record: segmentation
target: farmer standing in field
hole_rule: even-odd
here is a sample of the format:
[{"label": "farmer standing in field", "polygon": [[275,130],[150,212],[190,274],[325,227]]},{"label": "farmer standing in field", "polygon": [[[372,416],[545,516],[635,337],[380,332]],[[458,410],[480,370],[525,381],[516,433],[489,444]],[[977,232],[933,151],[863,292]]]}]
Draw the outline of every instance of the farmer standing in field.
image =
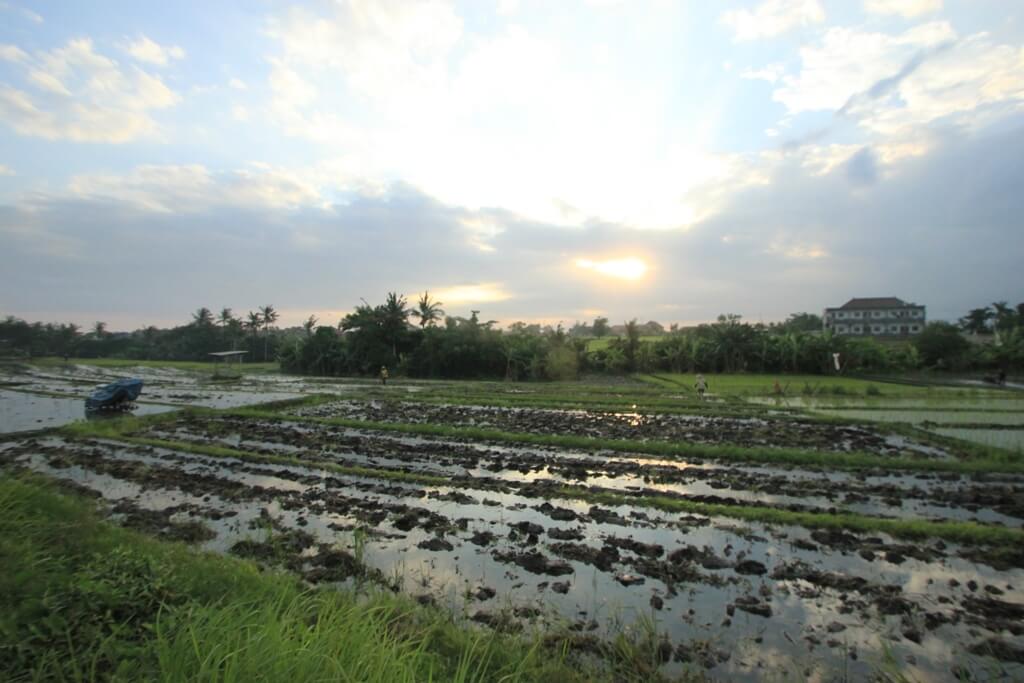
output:
[{"label": "farmer standing in field", "polygon": [[708,384],[702,374],[697,374],[696,379],[695,385],[694,385],[700,400],[704,401],[704,394],[708,388]]},{"label": "farmer standing in field", "polygon": [[379,374],[382,385],[386,385],[387,380],[389,375],[388,370],[386,366],[382,365]]}]

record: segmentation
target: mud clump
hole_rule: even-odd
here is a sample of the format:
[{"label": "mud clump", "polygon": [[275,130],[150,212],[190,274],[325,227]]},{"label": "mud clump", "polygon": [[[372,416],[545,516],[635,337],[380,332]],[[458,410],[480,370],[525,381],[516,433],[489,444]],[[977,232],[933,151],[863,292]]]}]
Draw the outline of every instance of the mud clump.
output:
[{"label": "mud clump", "polygon": [[1001,661],[1007,662],[1024,663],[1024,648],[1012,644],[998,638],[990,638],[969,648],[969,652],[976,655],[990,656]]},{"label": "mud clump", "polygon": [[552,544],[548,546],[551,551],[562,558],[586,563],[606,572],[611,571],[614,565],[620,561],[620,556],[615,546],[605,545],[598,549],[587,545],[564,542]]},{"label": "mud clump", "polygon": [[736,573],[746,575],[763,575],[767,573],[767,569],[765,565],[755,560],[743,560],[735,565],[734,570]]},{"label": "mud clump", "polygon": [[585,537],[583,533],[579,530],[573,529],[563,529],[552,527],[547,530],[547,535],[554,540],[567,541],[572,541],[583,540]]},{"label": "mud clump", "polygon": [[609,545],[623,550],[627,550],[643,557],[655,559],[664,554],[664,547],[659,544],[649,544],[626,538],[610,537],[605,541]]},{"label": "mud clump", "polygon": [[559,576],[575,573],[573,569],[567,562],[556,560],[551,560],[538,551],[532,551],[520,553],[495,551],[492,556],[500,562],[511,563],[521,567],[532,574]]},{"label": "mud clump", "polygon": [[441,551],[451,551],[455,548],[451,543],[440,537],[434,537],[430,539],[422,541],[416,545],[417,547],[423,549],[436,552]]}]

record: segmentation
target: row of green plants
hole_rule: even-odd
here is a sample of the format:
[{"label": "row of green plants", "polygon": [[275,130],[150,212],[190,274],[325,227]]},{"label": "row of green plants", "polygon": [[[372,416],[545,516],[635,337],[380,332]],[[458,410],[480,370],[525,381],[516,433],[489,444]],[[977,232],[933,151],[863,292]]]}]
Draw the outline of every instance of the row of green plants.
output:
[{"label": "row of green plants", "polygon": [[[677,327],[654,339],[642,336],[649,325],[632,320],[621,326],[622,334],[599,346],[565,329],[515,323],[503,330],[474,311],[470,317],[447,316],[426,292],[413,308],[403,296],[390,292],[384,303],[375,306],[363,303],[334,326],[323,326],[312,316],[299,328],[283,331],[274,328],[279,314],[269,305],[241,320],[226,308],[216,317],[207,307],[196,310],[190,323],[167,330],[150,327],[131,333],[109,334],[101,322],[84,336],[74,325],[32,324],[10,317],[0,323],[0,338],[7,352],[168,360],[205,360],[209,352],[230,349],[247,350],[249,360],[278,359],[284,371],[321,376],[378,375],[384,367],[389,373],[426,378],[487,378],[521,380],[570,380],[587,373],[733,372],[836,374],[835,354],[839,354],[841,373],[894,373],[922,369],[1024,371],[1024,316],[1005,306],[987,329],[983,309],[975,309],[957,325],[934,321],[910,341],[894,343],[832,334],[814,328],[814,314],[795,314],[783,325],[750,324],[733,314],[720,315],[716,322],[682,330]],[[993,344],[972,344],[961,332],[979,333],[994,332]]]}]

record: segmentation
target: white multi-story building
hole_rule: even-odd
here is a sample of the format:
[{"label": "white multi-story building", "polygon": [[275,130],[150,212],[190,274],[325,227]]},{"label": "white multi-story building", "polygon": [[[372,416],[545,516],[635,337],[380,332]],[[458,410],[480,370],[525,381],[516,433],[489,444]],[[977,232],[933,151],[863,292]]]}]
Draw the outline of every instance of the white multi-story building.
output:
[{"label": "white multi-story building", "polygon": [[881,297],[877,298],[853,298],[841,307],[824,309],[823,326],[825,330],[832,330],[835,334],[885,337],[904,337],[918,334],[924,329],[926,317],[925,306],[907,303],[895,297]]}]

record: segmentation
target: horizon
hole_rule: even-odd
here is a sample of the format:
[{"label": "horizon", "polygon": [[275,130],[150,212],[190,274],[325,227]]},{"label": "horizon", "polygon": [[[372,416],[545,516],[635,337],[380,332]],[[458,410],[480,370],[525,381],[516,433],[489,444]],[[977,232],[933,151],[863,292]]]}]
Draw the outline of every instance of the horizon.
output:
[{"label": "horizon", "polygon": [[107,323],[112,331],[183,325],[206,298],[247,302],[236,314],[271,301],[281,314],[280,327],[294,327],[311,314],[333,326],[362,296],[372,303],[393,290],[414,298],[427,289],[449,315],[565,326],[602,317],[692,326],[732,312],[752,324],[840,305],[852,297],[891,296],[925,305],[929,321],[952,321],[994,301],[1024,302],[1019,262],[1024,246],[1024,5],[1007,0],[981,4],[964,0],[769,0],[712,4],[583,0],[556,5],[528,1],[399,3],[341,1],[236,5],[189,2],[160,7],[119,1],[94,2],[86,9],[58,2],[0,2],[0,314],[41,322]]}]

